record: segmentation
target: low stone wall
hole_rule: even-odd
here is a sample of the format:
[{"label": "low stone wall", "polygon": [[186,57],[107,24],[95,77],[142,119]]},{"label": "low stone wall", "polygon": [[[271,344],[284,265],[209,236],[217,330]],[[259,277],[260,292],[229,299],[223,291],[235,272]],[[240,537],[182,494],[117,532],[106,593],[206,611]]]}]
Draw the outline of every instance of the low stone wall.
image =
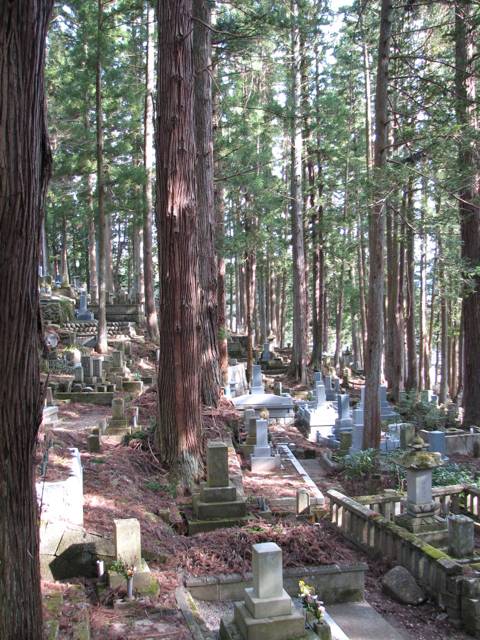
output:
[{"label": "low stone wall", "polygon": [[111,406],[115,394],[112,392],[80,392],[76,393],[70,392],[56,392],[54,395],[57,400],[68,400],[74,403],[99,404],[102,405]]},{"label": "low stone wall", "polygon": [[[440,604],[452,619],[461,619],[468,633],[480,639],[480,570],[480,566],[473,564],[469,566],[470,576],[463,575],[465,567],[443,552],[438,550],[397,525],[390,519],[395,512],[395,508],[390,509],[388,519],[377,512],[334,490],[330,490],[326,493],[330,499],[330,518],[333,525],[347,538],[366,552],[373,555],[380,554],[383,558],[387,557],[409,570],[431,598]],[[376,504],[391,504],[391,496],[387,496],[383,503],[380,496],[369,496],[368,499],[375,498]],[[447,505],[446,493],[450,488],[458,499],[459,487],[444,487],[444,504]]]},{"label": "low stone wall", "polygon": [[[480,434],[476,433],[472,434],[468,433],[462,434],[445,435],[445,449],[446,457],[453,454],[464,455],[473,455],[474,443],[476,442],[480,443]],[[425,430],[421,430],[420,435],[425,442],[429,443],[429,431]]]},{"label": "low stone wall", "polygon": [[[316,592],[326,605],[349,602],[358,602],[364,600],[364,575],[368,565],[361,563],[357,564],[333,565],[284,569],[283,574],[284,588],[291,597],[298,597],[299,581],[303,580],[310,586],[314,587]],[[228,575],[208,576],[200,578],[193,578],[186,581],[186,587],[194,598],[201,600],[213,601],[232,600],[244,600],[244,589],[253,586],[253,577],[251,573],[247,573],[245,578],[237,574]]]}]

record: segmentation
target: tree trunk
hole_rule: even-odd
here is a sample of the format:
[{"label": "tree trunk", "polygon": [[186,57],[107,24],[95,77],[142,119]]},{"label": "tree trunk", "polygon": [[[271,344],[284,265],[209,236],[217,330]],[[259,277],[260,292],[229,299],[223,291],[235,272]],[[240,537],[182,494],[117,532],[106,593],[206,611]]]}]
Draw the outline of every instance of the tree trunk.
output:
[{"label": "tree trunk", "polygon": [[96,132],[97,144],[96,149],[97,171],[98,230],[98,284],[99,304],[96,351],[101,354],[107,354],[106,294],[107,263],[106,258],[107,237],[109,233],[107,217],[105,213],[104,200],[103,171],[103,117],[102,94],[102,41],[103,19],[103,0],[98,0],[98,22],[97,45],[96,76]]},{"label": "tree trunk", "polygon": [[460,322],[458,344],[458,385],[456,389],[455,396],[458,397],[461,393],[463,389],[464,371],[464,324],[463,305],[462,308]]},{"label": "tree trunk", "polygon": [[462,258],[470,269],[475,271],[472,280],[473,287],[468,289],[468,293],[463,299],[464,335],[464,414],[463,425],[467,427],[480,424],[480,387],[478,383],[480,376],[480,275],[478,271],[480,264],[480,215],[478,186],[479,182],[478,151],[476,141],[478,125],[477,116],[473,37],[474,27],[471,1],[459,0],[455,4],[455,36],[456,40],[455,55],[456,112],[457,126],[461,127],[461,134],[459,138],[458,164],[462,187],[458,196],[462,246]]},{"label": "tree trunk", "polygon": [[[378,177],[374,188],[370,227],[370,268],[368,314],[368,344],[366,354],[366,376],[363,448],[374,448],[379,451],[381,426],[380,405],[380,395],[383,340],[384,255],[385,217],[385,188],[378,182]],[[390,49],[392,0],[382,0],[378,56],[375,116],[376,131],[374,167],[380,173],[386,163],[388,140],[388,73]]]},{"label": "tree trunk", "polygon": [[212,105],[212,72],[210,16],[210,6],[206,0],[193,0],[194,23],[193,60],[195,76],[194,110],[196,157],[196,192],[199,224],[198,233],[198,255],[199,277],[201,295],[200,299],[202,323],[201,364],[201,389],[203,405],[218,407],[221,391],[218,339],[218,302],[217,298],[218,278],[218,268],[215,247],[214,171]]},{"label": "tree trunk", "polygon": [[246,373],[247,377],[247,381],[251,382],[252,378],[253,352],[254,342],[253,321],[255,306],[256,278],[256,254],[254,248],[248,246],[248,242],[252,234],[254,224],[254,220],[248,210],[250,205],[248,198],[246,204],[247,210],[245,220],[245,233],[247,240],[247,248],[245,252],[246,274],[246,285],[247,329],[247,369]]},{"label": "tree trunk", "polygon": [[407,199],[407,214],[409,223],[406,227],[407,261],[407,293],[406,297],[407,307],[407,380],[405,386],[407,392],[413,392],[418,391],[418,365],[416,343],[415,299],[415,236],[413,228],[414,218],[413,187],[413,178],[411,175],[408,182]]},{"label": "tree trunk", "polygon": [[[228,359],[227,336],[227,284],[226,265],[224,241],[225,237],[224,222],[224,206],[223,185],[221,181],[216,181],[214,189],[214,208],[216,220],[217,236],[218,291],[217,289],[218,303],[218,343],[220,366],[221,384],[225,387],[228,383]],[[212,119],[214,136],[220,125],[221,113],[221,107],[218,92],[212,97],[213,111],[213,115]],[[232,331],[232,309],[233,297],[232,284],[233,280],[231,276],[230,281],[230,331]],[[215,161],[214,171],[216,175],[221,175],[221,159]],[[215,78],[217,74],[215,66],[213,72]]]},{"label": "tree trunk", "polygon": [[[438,243],[440,267],[439,281],[440,289],[441,323],[441,376],[439,400],[440,404],[446,405],[447,401],[448,387],[449,357],[448,359],[448,302],[445,289],[445,278],[442,251],[442,241],[440,237]],[[437,359],[438,362],[438,354]]]},{"label": "tree trunk", "polygon": [[[88,224],[89,243],[88,244],[89,268],[89,290],[91,294],[92,287],[98,287],[97,269],[96,243],[95,234],[95,226],[93,204],[93,195],[91,174],[88,172],[86,177],[87,183],[87,206],[89,211]],[[97,289],[97,296],[98,294],[98,288]]]},{"label": "tree trunk", "polygon": [[292,377],[303,384],[307,384],[307,350],[306,327],[305,257],[304,249],[302,201],[302,125],[300,104],[301,100],[300,80],[301,76],[300,38],[298,23],[298,6],[296,0],[291,0],[291,9],[294,22],[291,34],[292,51],[291,74],[292,121],[291,134],[292,147],[291,158],[291,214],[292,236],[293,270],[293,347],[291,363],[289,372]]},{"label": "tree trunk", "polygon": [[62,235],[61,244],[62,248],[61,255],[61,270],[62,274],[68,274],[68,267],[67,244],[67,223],[66,218],[67,217],[63,216],[62,221]]},{"label": "tree trunk", "polygon": [[38,264],[46,188],[51,172],[51,154],[46,122],[46,102],[44,85],[45,41],[53,4],[53,0],[24,1],[0,3],[0,245],[0,421],[0,626],[2,640],[43,640],[42,603],[40,587],[39,542],[39,518],[35,485],[35,448],[37,435],[42,416],[44,390],[40,379],[39,352],[44,346],[38,287]]},{"label": "tree trunk", "polygon": [[153,100],[154,78],[154,42],[153,37],[155,16],[153,6],[147,5],[147,53],[146,76],[145,117],[144,158],[146,175],[145,190],[144,250],[145,307],[146,329],[148,338],[155,344],[159,344],[159,337],[158,322],[155,301],[153,269],[152,224],[153,205],[152,200],[152,170],[153,148]]},{"label": "tree trunk", "polygon": [[192,488],[202,475],[203,467],[201,458],[203,433],[200,382],[200,320],[198,269],[198,256],[194,120],[194,73],[192,53],[193,39],[192,0],[158,0],[158,79],[156,145],[157,152],[156,175],[156,213],[159,243],[160,297],[160,358],[158,372],[158,404],[156,437],[164,462],[168,468],[178,470],[186,486]]},{"label": "tree trunk", "polygon": [[287,273],[285,269],[283,270],[282,281],[281,308],[281,347],[285,349],[286,316],[287,298]]},{"label": "tree trunk", "polygon": [[276,280],[274,263],[272,261],[270,264],[270,308],[271,328],[271,332],[275,337],[274,346],[276,346],[276,341],[278,332],[277,321],[276,322],[277,315],[276,310],[277,310],[276,287]]}]

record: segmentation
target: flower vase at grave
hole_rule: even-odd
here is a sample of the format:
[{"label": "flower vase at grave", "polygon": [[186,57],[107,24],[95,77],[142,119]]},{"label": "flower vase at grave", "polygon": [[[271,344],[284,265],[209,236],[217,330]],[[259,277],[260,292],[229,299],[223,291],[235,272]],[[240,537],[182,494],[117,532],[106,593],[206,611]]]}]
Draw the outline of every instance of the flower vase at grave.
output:
[{"label": "flower vase at grave", "polygon": [[129,602],[133,602],[135,598],[133,596],[133,576],[127,578],[127,592],[124,601]]}]

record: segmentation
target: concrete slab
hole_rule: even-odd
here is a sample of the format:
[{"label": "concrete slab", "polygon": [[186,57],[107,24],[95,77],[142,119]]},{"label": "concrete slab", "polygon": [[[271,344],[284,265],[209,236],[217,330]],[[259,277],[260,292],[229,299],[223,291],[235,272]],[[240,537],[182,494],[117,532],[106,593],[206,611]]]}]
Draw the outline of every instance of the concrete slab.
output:
[{"label": "concrete slab", "polygon": [[343,632],[349,640],[408,640],[414,640],[412,636],[407,635],[394,628],[366,602],[359,603],[331,605],[327,607],[327,613]]}]

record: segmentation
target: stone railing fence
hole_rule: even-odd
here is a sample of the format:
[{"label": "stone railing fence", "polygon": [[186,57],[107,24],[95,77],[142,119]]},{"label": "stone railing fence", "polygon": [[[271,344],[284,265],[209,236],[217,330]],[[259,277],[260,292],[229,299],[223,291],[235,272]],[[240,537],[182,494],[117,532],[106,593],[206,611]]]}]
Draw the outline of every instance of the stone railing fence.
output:
[{"label": "stone railing fence", "polygon": [[[378,495],[362,496],[356,497],[355,501],[382,515],[386,520],[395,522],[396,518],[404,512],[400,501],[407,496],[406,492],[401,492],[393,490],[389,490],[386,492]],[[451,513],[456,514],[460,512],[460,495],[466,491],[463,484],[432,488],[432,495],[433,499],[441,504],[440,514],[444,517]],[[480,497],[480,490],[474,489],[475,495]]]},{"label": "stone railing fence", "polygon": [[[466,567],[445,553],[426,543],[418,537],[395,524],[394,520],[401,512],[400,501],[405,494],[393,491],[386,494],[362,497],[352,499],[332,489],[327,492],[330,503],[330,521],[344,536],[370,555],[377,554],[386,557],[407,569],[425,590],[429,596],[441,605],[452,619],[462,620],[467,631],[475,637],[480,638],[480,565],[470,565],[470,571],[465,572]],[[480,490],[465,488],[462,484],[448,487],[434,488],[432,492],[435,500],[441,502],[443,515],[450,513],[458,513],[460,493],[466,492],[467,499],[467,512],[472,513],[479,508]]]}]

